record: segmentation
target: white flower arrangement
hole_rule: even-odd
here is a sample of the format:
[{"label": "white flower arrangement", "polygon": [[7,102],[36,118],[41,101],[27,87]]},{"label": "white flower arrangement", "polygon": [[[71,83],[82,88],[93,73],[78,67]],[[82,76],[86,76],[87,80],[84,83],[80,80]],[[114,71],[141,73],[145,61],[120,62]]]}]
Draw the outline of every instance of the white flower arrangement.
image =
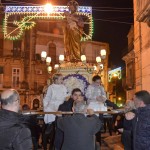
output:
[{"label": "white flower arrangement", "polygon": [[82,91],[83,95],[85,93],[85,89],[87,85],[86,81],[85,81],[81,78],[80,80],[79,76],[74,76],[76,75],[70,76],[72,75],[68,76],[65,80],[64,78],[64,85],[66,86],[69,93],[70,95],[72,91],[72,90],[76,88],[78,88]]}]

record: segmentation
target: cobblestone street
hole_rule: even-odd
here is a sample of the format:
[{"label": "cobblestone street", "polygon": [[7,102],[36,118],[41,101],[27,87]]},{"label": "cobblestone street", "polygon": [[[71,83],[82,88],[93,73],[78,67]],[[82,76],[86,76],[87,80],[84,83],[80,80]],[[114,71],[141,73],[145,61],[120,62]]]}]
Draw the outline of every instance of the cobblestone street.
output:
[{"label": "cobblestone street", "polygon": [[121,135],[116,135],[114,132],[112,136],[109,135],[109,133],[102,133],[101,147],[100,150],[124,150],[123,145],[121,143]]},{"label": "cobblestone street", "polygon": [[[114,135],[110,136],[108,132],[106,133],[102,133],[101,145],[99,149],[97,146],[96,150],[124,150],[122,145],[120,141],[120,135],[115,135],[115,133],[112,134]],[[42,149],[37,149],[40,150],[44,150]]]}]

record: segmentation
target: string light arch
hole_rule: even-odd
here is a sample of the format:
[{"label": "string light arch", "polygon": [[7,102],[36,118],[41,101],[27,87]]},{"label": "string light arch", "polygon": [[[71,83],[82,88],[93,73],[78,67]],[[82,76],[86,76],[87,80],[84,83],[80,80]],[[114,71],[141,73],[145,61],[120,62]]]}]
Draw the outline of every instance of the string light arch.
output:
[{"label": "string light arch", "polygon": [[[17,40],[22,37],[23,34],[25,30],[28,30],[33,28],[36,24],[35,19],[48,19],[56,21],[58,21],[62,20],[66,17],[62,14],[66,11],[68,11],[68,7],[66,6],[51,6],[53,7],[53,11],[50,13],[46,13],[44,4],[43,6],[6,6],[5,12],[5,16],[3,25],[4,38],[6,39],[13,40]],[[90,40],[92,39],[93,29],[93,28],[92,7],[84,6],[79,6],[77,11],[77,15],[86,17],[88,21],[86,22],[89,26],[88,34],[85,34],[85,32],[83,38],[82,36],[82,41]],[[9,24],[10,22],[13,26],[13,30],[11,32],[9,28]],[[15,21],[15,16],[19,16],[20,19],[16,19]],[[14,18],[14,20],[11,19]]]}]

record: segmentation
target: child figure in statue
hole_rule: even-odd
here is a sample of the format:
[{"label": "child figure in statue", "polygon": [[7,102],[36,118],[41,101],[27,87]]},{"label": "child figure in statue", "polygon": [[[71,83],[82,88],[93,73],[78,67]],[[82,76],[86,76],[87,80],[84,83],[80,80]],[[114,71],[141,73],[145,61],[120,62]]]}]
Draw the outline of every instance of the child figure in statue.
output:
[{"label": "child figure in statue", "polygon": [[82,20],[77,14],[76,12],[78,7],[78,3],[74,0],[71,0],[67,5],[69,9],[69,12],[64,12],[65,18],[63,30],[64,32],[64,36],[65,52],[65,56],[67,61],[80,61],[81,51],[81,44],[82,30],[84,26],[84,24]]},{"label": "child figure in statue", "polygon": [[[44,112],[53,112],[58,111],[58,107],[66,100],[67,96],[67,90],[65,86],[63,84],[63,78],[62,74],[58,73],[57,73],[53,75],[53,84],[49,85],[47,92],[43,100],[43,104]],[[50,148],[48,149],[53,149],[54,144],[55,128],[55,115],[51,114],[45,114],[44,118],[45,126],[43,137],[43,146],[44,150],[47,150],[47,142],[49,138],[50,140]]]},{"label": "child figure in statue", "polygon": [[[60,104],[61,104],[66,100],[67,96],[67,90],[65,86],[63,84],[63,78],[62,74],[56,73],[58,74],[54,74],[53,79],[53,84],[51,84],[48,88],[46,95],[43,100],[43,102],[44,112],[57,111]],[[48,123],[52,123],[55,119],[55,115],[50,114],[46,114],[44,118],[44,120],[46,124]]]},{"label": "child figure in statue", "polygon": [[88,108],[90,109],[90,108],[94,110],[95,111],[107,111],[107,107],[104,104],[107,98],[106,99],[106,94],[102,85],[101,84],[101,77],[97,75],[95,75],[92,79],[93,83],[92,84],[88,86],[86,93],[86,96],[88,104]]}]

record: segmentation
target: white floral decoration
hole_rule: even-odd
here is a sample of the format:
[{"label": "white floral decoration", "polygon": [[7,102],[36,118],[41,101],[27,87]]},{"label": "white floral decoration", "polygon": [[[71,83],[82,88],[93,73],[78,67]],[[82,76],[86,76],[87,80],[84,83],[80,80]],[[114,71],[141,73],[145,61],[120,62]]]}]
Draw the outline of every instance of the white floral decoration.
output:
[{"label": "white floral decoration", "polygon": [[69,77],[68,78],[64,80],[64,85],[66,86],[69,93],[70,95],[72,91],[72,90],[76,88],[79,88],[82,92],[84,95],[84,91],[86,84],[83,80],[76,77],[71,76]]}]

